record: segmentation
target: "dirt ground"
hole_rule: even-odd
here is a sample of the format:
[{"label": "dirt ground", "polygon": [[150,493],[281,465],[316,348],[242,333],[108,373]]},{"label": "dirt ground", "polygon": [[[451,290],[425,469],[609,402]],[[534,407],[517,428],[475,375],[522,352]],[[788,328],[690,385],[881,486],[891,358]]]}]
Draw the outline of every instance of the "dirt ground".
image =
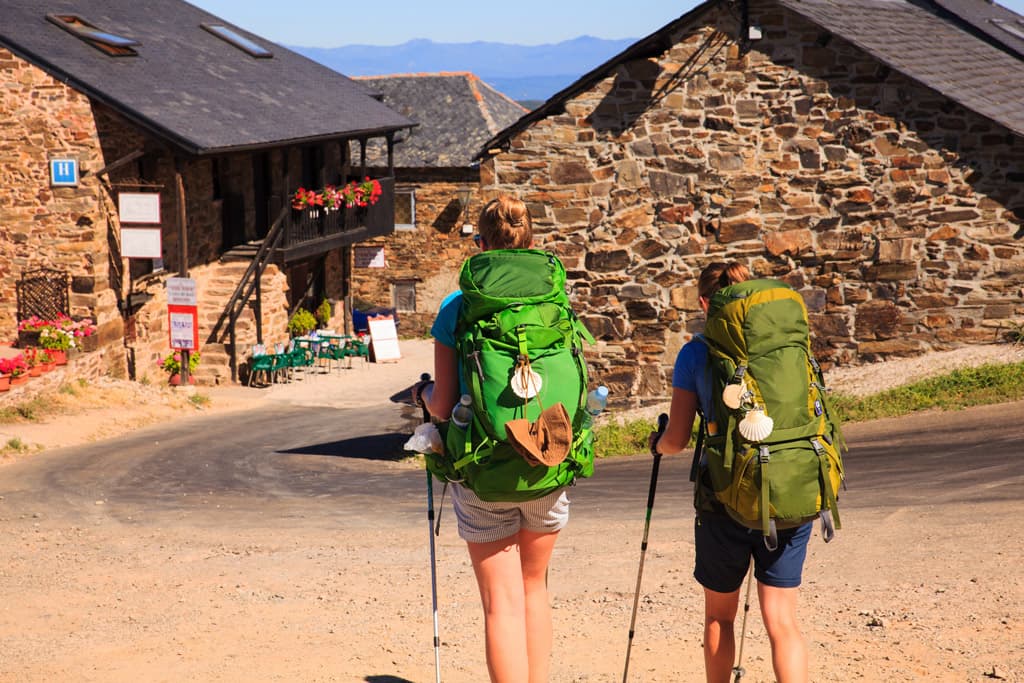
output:
[{"label": "dirt ground", "polygon": [[[262,515],[243,528],[221,529],[213,517],[125,519],[102,505],[76,518],[52,514],[44,506],[12,510],[0,496],[0,679],[4,683],[68,681],[361,681],[379,683],[434,681],[429,560],[422,519],[386,518],[370,527],[337,527],[332,520],[294,522]],[[1024,681],[1024,572],[1017,528],[1024,515],[1024,499],[999,505],[970,502],[883,510],[853,507],[843,512],[844,531],[827,547],[816,533],[810,545],[800,610],[814,681]],[[198,390],[210,400],[200,410],[184,395],[152,387],[103,385],[81,397],[61,420],[43,424],[0,425],[0,447],[14,437],[26,448],[0,456],[0,474],[44,449],[107,438],[157,420],[188,420],[193,413],[242,409],[268,401],[345,407],[385,401],[431,367],[429,342],[403,342],[401,362],[358,367],[313,381],[261,390],[230,387]],[[550,579],[556,633],[552,682],[621,681],[643,523],[642,510],[633,518],[601,523],[578,509],[555,549]],[[692,520],[686,496],[658,492],[631,660],[630,681],[702,681],[700,593],[692,577]],[[442,675],[451,683],[486,681],[480,609],[470,566],[448,506],[444,513],[437,551]],[[874,375],[878,386],[931,372],[942,363],[974,364],[991,359],[988,351],[853,371],[850,382]],[[754,596],[744,652],[745,683],[772,680],[768,646]],[[381,467],[414,468],[416,463],[381,463]],[[1005,346],[995,355],[1014,361]]]}]

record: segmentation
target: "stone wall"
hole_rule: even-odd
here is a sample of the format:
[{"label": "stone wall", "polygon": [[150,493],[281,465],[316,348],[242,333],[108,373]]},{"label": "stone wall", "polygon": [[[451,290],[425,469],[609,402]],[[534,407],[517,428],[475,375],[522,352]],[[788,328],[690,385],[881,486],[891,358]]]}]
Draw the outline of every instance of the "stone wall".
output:
[{"label": "stone wall", "polygon": [[[66,271],[71,276],[70,315],[77,317],[91,317],[97,322],[100,345],[110,344],[121,339],[123,327],[117,307],[117,294],[110,284],[113,277],[107,249],[107,197],[97,178],[85,172],[98,170],[105,164],[90,103],[84,96],[5,50],[0,48],[0,170],[0,334],[9,340],[16,337],[16,283],[24,271],[45,267]],[[72,157],[78,159],[82,177],[78,187],[50,187],[49,160],[56,157]],[[123,366],[123,354],[106,354],[112,372]]]},{"label": "stone wall", "polygon": [[[221,344],[207,345],[207,338],[249,262],[220,262],[224,248],[222,212],[226,195],[240,196],[245,210],[243,229],[247,240],[264,235],[270,225],[255,225],[253,154],[242,153],[213,158],[176,158],[170,149],[113,110],[56,81],[26,61],[0,49],[0,217],[0,336],[16,338],[16,282],[24,271],[44,267],[66,270],[71,277],[70,314],[96,320],[101,351],[89,357],[102,361],[104,373],[160,380],[159,362],[168,352],[165,280],[181,270],[175,171],[181,171],[186,201],[189,276],[197,280],[202,360],[200,380],[220,383],[230,376],[227,353]],[[132,277],[132,261],[121,256],[117,198],[121,191],[152,191],[161,193],[163,271]],[[264,340],[269,343],[287,340],[288,282],[284,272],[271,265],[262,280]],[[266,154],[274,206],[283,207],[288,190],[299,184],[302,158],[295,150],[280,149]],[[56,156],[78,158],[82,179],[78,187],[50,187],[48,161]],[[323,151],[325,178],[336,183],[349,171],[341,144],[328,144]],[[239,361],[245,361],[256,338],[253,308],[246,308],[237,325]],[[343,282],[328,280],[327,293],[335,302],[344,296]],[[97,172],[139,151],[144,155],[99,176]],[[338,275],[341,249],[327,255],[329,272]]]},{"label": "stone wall", "polygon": [[40,376],[30,378],[27,383],[14,387],[5,392],[0,392],[0,409],[31,402],[35,399],[49,395],[59,390],[61,386],[67,384],[74,387],[73,382],[86,381],[94,381],[109,374],[109,367],[119,361],[108,357],[119,353],[119,349],[108,346],[92,352],[73,351],[69,354],[68,363]]},{"label": "stone wall", "polygon": [[415,310],[398,310],[400,337],[411,338],[427,336],[442,299],[458,287],[458,274],[463,261],[478,250],[470,235],[462,235],[463,216],[457,198],[457,189],[471,186],[474,194],[467,209],[468,221],[474,225],[482,204],[477,196],[478,186],[474,176],[472,184],[449,179],[399,182],[398,189],[415,189],[416,225],[414,230],[396,229],[394,234],[360,243],[359,247],[384,246],[387,264],[385,269],[355,267],[353,262],[352,292],[355,308],[362,310],[371,306],[395,307],[393,289],[395,282],[413,282],[415,287]]},{"label": "stone wall", "polygon": [[680,28],[664,55],[623,64],[597,85],[566,102],[564,113],[549,116],[512,138],[510,148],[482,164],[481,181],[486,196],[511,191],[529,202],[542,245],[561,255],[567,267],[578,311],[599,341],[592,366],[621,402],[650,402],[668,396],[675,352],[702,324],[694,283],[699,270],[713,260],[740,259],[758,275],[782,278],[802,293],[812,317],[815,351],[826,366],[999,340],[1012,321],[1024,319],[1024,139],[886,67],[837,37],[822,37],[814,26],[770,3],[752,3],[751,21],[765,33],[745,54],[733,39],[738,29],[734,16],[706,12],[698,24]]}]

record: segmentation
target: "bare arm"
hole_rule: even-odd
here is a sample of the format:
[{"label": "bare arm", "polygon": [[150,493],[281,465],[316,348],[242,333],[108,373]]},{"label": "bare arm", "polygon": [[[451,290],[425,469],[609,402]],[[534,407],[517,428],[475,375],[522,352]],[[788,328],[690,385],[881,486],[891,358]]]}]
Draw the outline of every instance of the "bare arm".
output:
[{"label": "bare arm", "polygon": [[458,362],[455,349],[434,340],[434,384],[432,392],[424,396],[427,408],[430,413],[441,420],[447,420],[459,396]]},{"label": "bare arm", "polygon": [[[698,399],[696,393],[673,387],[673,391],[668,424],[664,433],[657,442],[657,449],[659,453],[668,455],[680,452],[688,445],[692,432],[697,411]],[[651,440],[658,437],[652,434]]]}]

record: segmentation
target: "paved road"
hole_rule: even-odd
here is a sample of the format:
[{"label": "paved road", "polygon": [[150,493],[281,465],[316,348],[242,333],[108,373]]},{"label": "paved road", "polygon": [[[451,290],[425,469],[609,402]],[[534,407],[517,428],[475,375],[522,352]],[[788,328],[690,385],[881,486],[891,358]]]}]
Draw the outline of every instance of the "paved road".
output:
[{"label": "paved road", "polygon": [[[330,525],[342,516],[348,524],[421,523],[425,477],[421,469],[402,460],[401,446],[418,419],[417,411],[408,406],[384,405],[376,408],[348,409],[289,407],[207,417],[187,422],[187,428],[149,428],[136,434],[92,445],[53,451],[0,468],[0,492],[10,509],[33,510],[45,505],[48,515],[78,516],[103,505],[105,513],[135,524],[173,519],[203,525]],[[1019,499],[1024,477],[1024,401],[942,414],[928,414],[848,426],[847,439],[853,447],[846,458],[849,488],[840,506],[869,507],[931,505],[953,500],[977,502]],[[601,459],[597,476],[578,485],[573,499],[594,514],[637,516],[637,501],[646,501],[651,459],[642,456]],[[663,458],[656,508],[684,509],[689,505],[688,452],[678,458]]]}]

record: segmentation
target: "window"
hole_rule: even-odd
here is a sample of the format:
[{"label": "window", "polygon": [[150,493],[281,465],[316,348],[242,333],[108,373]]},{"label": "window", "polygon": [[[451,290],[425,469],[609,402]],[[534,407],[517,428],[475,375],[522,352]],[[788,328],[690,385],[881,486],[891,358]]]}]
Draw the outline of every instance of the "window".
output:
[{"label": "window", "polygon": [[416,312],[416,282],[413,280],[401,280],[392,283],[392,293],[394,308],[400,312]]},{"label": "window", "polygon": [[273,56],[271,52],[249,39],[241,35],[235,31],[225,26],[217,24],[201,24],[201,27],[205,30],[240,49],[255,58],[270,58]]},{"label": "window", "polygon": [[396,189],[394,195],[394,214],[395,230],[416,230],[415,202],[415,190],[408,188],[406,189]]},{"label": "window", "polygon": [[111,56],[134,56],[138,54],[133,48],[139,45],[138,41],[109,32],[100,29],[81,18],[75,15],[61,15],[47,14],[46,19],[94,47]]},{"label": "window", "polygon": [[1017,27],[1005,21],[997,19],[990,19],[991,23],[1013,36],[1024,41],[1024,21],[1018,20],[1015,22],[1021,26]]}]

